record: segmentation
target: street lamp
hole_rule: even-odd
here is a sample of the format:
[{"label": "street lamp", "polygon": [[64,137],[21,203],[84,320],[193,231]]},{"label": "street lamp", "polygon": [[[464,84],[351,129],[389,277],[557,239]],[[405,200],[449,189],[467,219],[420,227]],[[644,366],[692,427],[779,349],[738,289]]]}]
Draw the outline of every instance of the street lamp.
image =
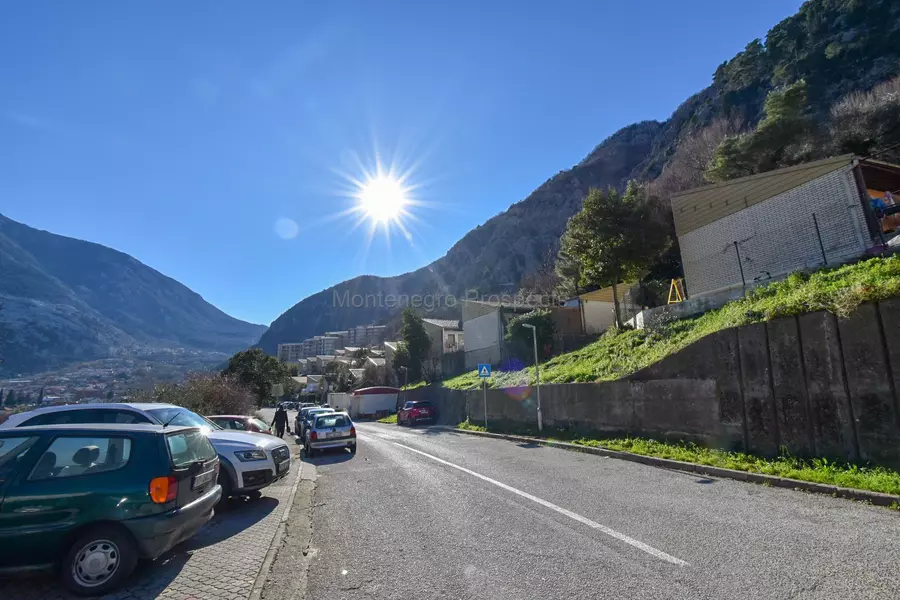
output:
[{"label": "street lamp", "polygon": [[[404,376],[404,381],[402,389],[401,387],[401,392],[406,392],[405,391],[405,387],[408,383],[408,368],[405,366],[400,366],[399,369],[403,372]],[[398,395],[398,402],[397,409],[399,412],[400,404],[400,398]],[[405,393],[403,395],[405,399]]]},{"label": "street lamp", "polygon": [[537,410],[538,431],[542,432],[542,418],[540,392],[540,380],[538,358],[538,350],[536,334],[536,326],[531,324],[523,323],[523,327],[531,330],[533,335],[533,342],[535,366],[536,378]]}]

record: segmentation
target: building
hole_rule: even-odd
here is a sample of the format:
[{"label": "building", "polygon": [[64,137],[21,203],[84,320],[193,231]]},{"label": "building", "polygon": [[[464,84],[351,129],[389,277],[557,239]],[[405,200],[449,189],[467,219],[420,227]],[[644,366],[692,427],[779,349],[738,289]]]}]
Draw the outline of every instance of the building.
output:
[{"label": "building", "polygon": [[462,371],[464,367],[462,362],[455,366],[450,359],[452,354],[462,351],[464,347],[463,341],[464,337],[460,321],[444,319],[423,319],[423,325],[431,340],[431,346],[429,352],[429,362],[428,369],[435,376]]},{"label": "building", "polygon": [[368,368],[373,367],[375,370],[378,381],[384,381],[386,374],[386,358],[374,357],[369,356],[366,361],[365,367]]},{"label": "building", "polygon": [[[605,288],[585,293],[566,301],[565,306],[579,309],[583,332],[589,335],[596,335],[602,333],[608,328],[615,324],[615,307],[612,287]],[[623,322],[633,317],[638,308],[631,301],[630,297],[633,284],[622,283],[617,285],[617,294],[619,302],[620,316]]]},{"label": "building", "polygon": [[337,338],[335,349],[344,348],[347,344],[350,336],[349,331],[333,331],[331,332],[326,332],[325,335],[329,337],[333,337]]},{"label": "building", "polygon": [[[520,304],[507,304],[468,300],[462,300],[462,325],[464,340],[464,370],[474,370],[478,364],[485,363],[496,365],[511,358],[504,339],[509,321],[515,316],[533,311],[536,307]],[[557,306],[545,307],[550,312],[556,331],[554,347],[566,349],[573,340],[583,343],[584,334],[579,309],[573,307]]]},{"label": "building", "polygon": [[672,208],[685,276],[686,292],[691,299],[700,296],[724,296],[734,290],[739,294],[748,286],[778,278],[795,271],[839,264],[866,255],[869,251],[880,249],[892,235],[896,218],[875,213],[872,198],[879,198],[889,211],[893,201],[890,192],[900,189],[900,166],[844,155],[692,189],[672,196]]},{"label": "building", "polygon": [[327,365],[335,361],[335,355],[317,355],[315,358],[316,368],[316,372],[320,374],[324,373]]},{"label": "building", "polygon": [[381,346],[385,340],[387,327],[383,325],[362,325],[349,329],[346,345],[358,347],[374,347]]},{"label": "building", "polygon": [[305,389],[305,393],[315,393],[327,391],[327,383],[324,379],[324,375],[307,375],[307,384]]},{"label": "building", "polygon": [[277,353],[278,358],[281,362],[286,363],[296,362],[305,356],[304,351],[304,342],[299,343],[290,343],[278,344]]}]

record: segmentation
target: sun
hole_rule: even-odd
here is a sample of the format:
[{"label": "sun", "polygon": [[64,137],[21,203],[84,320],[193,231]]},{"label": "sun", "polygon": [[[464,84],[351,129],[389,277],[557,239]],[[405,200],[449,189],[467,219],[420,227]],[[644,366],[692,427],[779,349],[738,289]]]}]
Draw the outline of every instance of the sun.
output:
[{"label": "sun", "polygon": [[360,207],[373,222],[385,224],[396,221],[401,217],[408,202],[405,189],[400,181],[388,175],[380,174],[364,182],[360,188],[357,197]]}]

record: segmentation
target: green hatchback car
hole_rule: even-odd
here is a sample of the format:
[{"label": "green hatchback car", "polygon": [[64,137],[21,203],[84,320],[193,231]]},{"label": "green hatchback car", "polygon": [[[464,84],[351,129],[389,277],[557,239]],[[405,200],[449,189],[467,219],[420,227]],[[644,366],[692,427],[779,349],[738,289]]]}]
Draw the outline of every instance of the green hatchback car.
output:
[{"label": "green hatchback car", "polygon": [[101,595],[119,586],[132,572],[139,558],[153,559],[191,536],[212,517],[214,508],[222,493],[217,481],[219,463],[215,450],[199,428],[174,426],[97,424],[24,427],[0,431],[0,573],[58,567],[62,583],[78,595]]}]

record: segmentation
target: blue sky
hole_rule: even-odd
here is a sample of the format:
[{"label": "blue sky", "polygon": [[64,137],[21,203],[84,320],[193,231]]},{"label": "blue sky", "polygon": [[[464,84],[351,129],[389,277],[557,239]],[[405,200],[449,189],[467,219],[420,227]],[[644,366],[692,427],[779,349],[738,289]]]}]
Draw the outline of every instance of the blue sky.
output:
[{"label": "blue sky", "polygon": [[[417,0],[356,2],[245,1],[77,2],[4,2],[0,15],[0,213],[35,227],[100,243],[125,252],[185,284],[235,317],[267,324],[303,297],[359,274],[391,275],[413,270],[440,257],[469,230],[518,201],[552,175],[577,163],[598,143],[624,125],[643,119],[665,119],[685,98],[709,84],[715,68],[800,6],[799,0],[606,2],[600,1],[430,3]],[[368,223],[354,229],[355,216],[338,216],[353,205],[346,176],[361,178],[359,163],[373,169],[376,152],[386,164],[393,161],[415,187],[411,241],[395,229],[389,236],[380,230],[367,244]],[[275,227],[284,218],[298,223],[295,237],[292,231]]]}]

